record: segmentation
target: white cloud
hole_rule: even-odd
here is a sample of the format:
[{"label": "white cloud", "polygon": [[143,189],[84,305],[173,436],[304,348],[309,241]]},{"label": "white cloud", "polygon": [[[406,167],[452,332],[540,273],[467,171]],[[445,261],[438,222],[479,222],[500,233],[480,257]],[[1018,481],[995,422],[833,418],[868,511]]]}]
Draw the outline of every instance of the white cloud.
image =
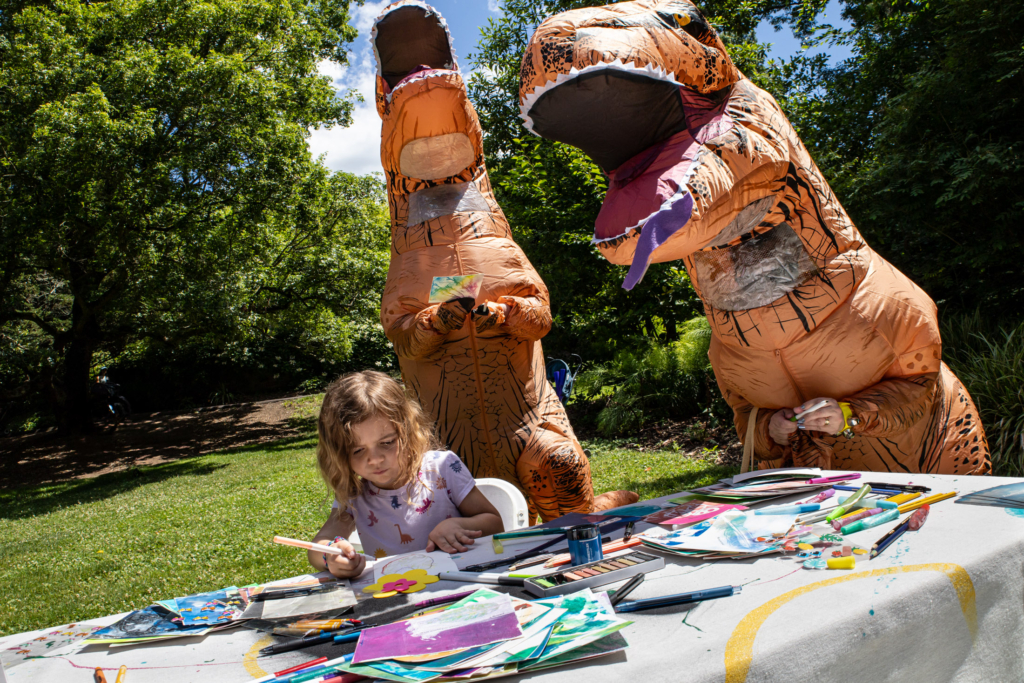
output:
[{"label": "white cloud", "polygon": [[502,11],[499,4],[499,0],[488,0],[488,10],[493,13],[501,13]]},{"label": "white cloud", "polygon": [[307,143],[314,156],[325,154],[325,162],[329,168],[359,174],[383,171],[379,159],[381,120],[376,110],[374,93],[376,66],[369,40],[369,34],[375,19],[391,0],[381,0],[377,2],[368,2],[355,8],[352,24],[359,32],[349,56],[349,66],[342,66],[326,60],[319,65],[319,72],[332,78],[335,89],[342,93],[351,90],[359,92],[365,100],[356,104],[353,113],[353,124],[346,128],[313,129]]}]

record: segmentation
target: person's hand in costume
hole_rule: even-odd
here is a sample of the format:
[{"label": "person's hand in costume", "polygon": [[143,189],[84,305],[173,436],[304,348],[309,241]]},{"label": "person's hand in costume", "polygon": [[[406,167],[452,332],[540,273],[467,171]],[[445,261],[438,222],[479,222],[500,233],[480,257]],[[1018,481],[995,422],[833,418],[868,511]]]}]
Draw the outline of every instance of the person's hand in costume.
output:
[{"label": "person's hand in costume", "polygon": [[470,312],[473,302],[471,298],[460,298],[447,301],[439,305],[431,317],[431,324],[436,331],[445,334],[461,329],[465,323],[466,317]]},{"label": "person's hand in costume", "polygon": [[477,308],[473,310],[473,318],[477,333],[482,333],[500,326],[505,323],[509,310],[509,305],[487,301],[481,304]]},{"label": "person's hand in costume", "polygon": [[[798,429],[821,432],[832,435],[839,433],[844,427],[845,422],[842,410],[835,398],[819,397],[805,402],[800,406],[794,407],[793,412],[797,418],[796,425]],[[825,400],[827,405],[801,418],[801,413]]]},{"label": "person's hand in costume", "polygon": [[775,412],[772,416],[769,425],[769,435],[774,442],[779,445],[784,445],[789,443],[790,438],[798,429],[797,423],[790,420],[796,413],[791,409],[785,408]]}]

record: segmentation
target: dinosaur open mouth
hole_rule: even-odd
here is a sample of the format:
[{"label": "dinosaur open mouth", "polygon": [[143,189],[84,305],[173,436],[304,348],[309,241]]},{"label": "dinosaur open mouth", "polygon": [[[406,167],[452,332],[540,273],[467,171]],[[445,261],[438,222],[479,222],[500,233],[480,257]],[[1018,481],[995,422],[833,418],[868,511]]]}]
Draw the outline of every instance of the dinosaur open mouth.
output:
[{"label": "dinosaur open mouth", "polygon": [[523,109],[528,126],[538,135],[578,147],[607,172],[611,172],[636,155],[686,128],[686,121],[678,83],[650,76],[647,69],[637,69],[620,63],[624,68],[616,68],[612,65],[596,65],[540,90]]},{"label": "dinosaur open mouth", "polygon": [[443,18],[427,5],[418,3],[411,3],[399,7],[387,13],[376,22],[371,38],[378,61],[379,71],[392,90],[406,75],[422,66],[434,69],[455,69],[456,61],[448,30]]}]

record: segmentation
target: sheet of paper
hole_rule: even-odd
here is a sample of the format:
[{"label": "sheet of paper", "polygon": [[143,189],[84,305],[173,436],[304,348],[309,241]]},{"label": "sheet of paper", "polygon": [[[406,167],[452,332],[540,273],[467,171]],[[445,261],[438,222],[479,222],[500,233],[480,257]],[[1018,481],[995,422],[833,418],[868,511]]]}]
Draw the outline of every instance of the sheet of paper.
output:
[{"label": "sheet of paper", "polygon": [[456,609],[450,609],[415,619],[384,625],[362,631],[353,658],[353,663],[363,663],[406,655],[418,655],[474,647],[519,637],[523,634],[509,596],[502,594],[489,599],[478,601]]},{"label": "sheet of paper", "polygon": [[263,605],[261,619],[275,619],[312,614],[336,610],[355,605],[357,601],[353,592],[348,586],[341,586],[331,590],[315,593],[311,595],[280,599],[262,601]]},{"label": "sheet of paper", "polygon": [[433,552],[429,553],[422,551],[383,558],[375,563],[373,567],[374,582],[379,581],[381,577],[390,574],[403,574],[408,571],[418,569],[425,570],[428,574],[436,576],[442,572],[452,572],[459,571],[455,563],[447,553],[441,552]]},{"label": "sheet of paper", "polygon": [[4,668],[12,668],[30,659],[45,656],[49,653],[73,644],[85,639],[104,627],[86,622],[68,624],[54,628],[40,635],[37,635],[25,642],[14,642],[0,651],[0,672]]},{"label": "sheet of paper", "polygon": [[726,511],[714,517],[682,530],[670,533],[658,539],[656,543],[670,549],[678,549],[743,553],[759,552],[769,547],[766,542],[756,540],[760,538],[771,538],[773,533],[783,533],[791,528],[796,518],[796,514],[784,515],[762,515],[733,511]]},{"label": "sheet of paper", "polygon": [[459,298],[471,298],[475,300],[483,283],[484,274],[471,274],[458,276],[434,276],[432,280],[428,303],[441,303]]}]

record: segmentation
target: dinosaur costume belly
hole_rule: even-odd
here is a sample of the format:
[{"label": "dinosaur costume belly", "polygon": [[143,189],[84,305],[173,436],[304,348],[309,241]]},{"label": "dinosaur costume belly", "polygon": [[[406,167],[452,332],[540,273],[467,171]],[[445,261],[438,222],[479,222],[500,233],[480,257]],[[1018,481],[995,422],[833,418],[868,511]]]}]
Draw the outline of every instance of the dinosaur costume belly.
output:
[{"label": "dinosaur costume belly", "polygon": [[[532,511],[547,520],[572,512],[586,512],[635,500],[637,496],[605,495],[595,502],[588,461],[574,435],[563,408],[545,375],[545,361],[540,341],[552,326],[548,290],[514,238],[492,191],[483,161],[482,132],[456,64],[445,22],[435,10],[417,0],[403,0],[386,8],[376,21],[371,38],[378,61],[377,106],[383,120],[381,157],[386,176],[392,231],[391,259],[381,309],[381,322],[398,355],[405,382],[437,423],[440,439],[464,460],[474,477],[497,477],[517,485],[527,496]],[[481,318],[429,302],[433,277],[481,274],[484,280],[473,304],[487,306]]]},{"label": "dinosaur costume belly", "polygon": [[[732,64],[721,40],[694,5],[684,0],[641,0],[562,13],[542,22],[527,45],[521,69],[520,100],[525,125],[535,133],[579,147],[609,173],[609,189],[595,227],[595,244],[610,262],[631,266],[624,287],[635,287],[651,262],[683,260],[714,333],[709,355],[724,396],[733,409],[738,433],[744,438],[752,408],[758,407],[754,451],[763,467],[794,463],[863,470],[985,474],[991,467],[983,429],[967,390],[942,362],[935,305],[922,290],[870,249],[847,215],[774,99],[751,83]],[[847,402],[860,420],[852,439],[819,433],[797,435],[787,444],[775,444],[767,428],[774,412],[820,396]]]}]

